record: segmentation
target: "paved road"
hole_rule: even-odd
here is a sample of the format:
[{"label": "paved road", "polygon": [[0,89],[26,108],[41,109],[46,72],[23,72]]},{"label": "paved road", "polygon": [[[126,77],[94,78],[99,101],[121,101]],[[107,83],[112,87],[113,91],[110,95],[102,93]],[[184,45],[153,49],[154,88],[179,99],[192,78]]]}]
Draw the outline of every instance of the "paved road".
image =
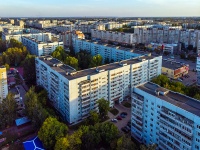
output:
[{"label": "paved road", "polygon": [[26,92],[23,86],[21,85],[17,85],[18,88],[20,93],[20,98],[21,96],[24,103],[24,100]]},{"label": "paved road", "polygon": [[119,115],[120,115],[121,112],[127,112],[128,116],[127,114],[126,118],[122,118],[122,120],[118,120],[118,122],[116,123],[114,123],[118,128],[121,132],[121,128],[127,125],[128,121],[130,121],[131,117],[131,108],[124,107],[122,104],[115,104],[114,108],[115,108],[119,111],[118,115],[114,116],[113,114],[109,112],[108,115],[111,119],[110,120],[115,118]]}]

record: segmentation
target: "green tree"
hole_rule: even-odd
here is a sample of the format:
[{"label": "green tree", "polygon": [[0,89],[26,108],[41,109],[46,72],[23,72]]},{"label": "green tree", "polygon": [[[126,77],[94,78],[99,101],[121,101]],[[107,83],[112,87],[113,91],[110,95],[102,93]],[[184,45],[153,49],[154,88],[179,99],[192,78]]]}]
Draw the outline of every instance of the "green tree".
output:
[{"label": "green tree", "polygon": [[54,150],[65,150],[69,149],[70,145],[68,139],[65,137],[61,137],[63,138],[59,138],[56,142]]},{"label": "green tree", "polygon": [[25,110],[27,115],[31,120],[34,127],[37,128],[41,126],[44,121],[49,115],[47,111],[43,108],[38,99],[38,96],[36,92],[35,94],[35,88],[33,87],[32,86],[26,94],[25,97]]},{"label": "green tree", "polygon": [[23,44],[17,40],[16,40],[12,38],[13,39],[10,39],[9,47],[15,48],[13,47],[19,48],[23,48]]},{"label": "green tree", "polygon": [[109,145],[112,141],[113,140],[117,137],[118,137],[119,133],[119,130],[118,129],[113,123],[109,122],[104,122],[106,123],[101,123],[99,126],[99,130],[101,137],[102,141],[106,144]]},{"label": "green tree", "polygon": [[76,58],[78,59],[79,67],[79,68],[84,69],[88,69],[91,62],[92,57],[90,53],[84,50],[82,50],[76,54]]},{"label": "green tree", "polygon": [[5,41],[1,39],[0,40],[0,53],[4,52],[4,50],[5,52],[7,47],[6,46],[6,41]]},{"label": "green tree", "polygon": [[5,65],[7,72],[10,68],[9,64],[5,64],[4,67]]},{"label": "green tree", "polygon": [[137,149],[137,148],[134,142],[131,141],[131,139],[124,136],[120,137],[117,141],[117,145],[116,150],[133,150]]},{"label": "green tree", "polygon": [[25,79],[28,84],[35,84],[36,80],[36,76],[35,65],[35,55],[32,55],[28,54],[25,59],[22,63],[22,65],[24,69],[24,75]]},{"label": "green tree", "polygon": [[81,136],[82,144],[82,149],[95,149],[101,141],[101,137],[99,131],[99,124],[94,125],[96,126],[81,126],[79,130],[83,131],[82,132],[82,138]]},{"label": "green tree", "polygon": [[17,104],[15,100],[14,95],[12,93],[8,93],[7,97],[0,102],[0,115],[1,121],[0,126],[1,128],[5,128],[7,126],[13,125],[14,121],[16,117]]},{"label": "green tree", "polygon": [[78,59],[74,58],[76,57],[67,56],[64,62],[66,64],[70,66],[71,66],[77,70],[78,70]]},{"label": "green tree", "polygon": [[93,56],[91,60],[90,67],[96,67],[102,65],[102,63],[103,59],[101,55],[98,54],[98,55]]},{"label": "green tree", "polygon": [[63,137],[65,137],[66,134],[68,130],[67,126],[64,124],[59,122],[56,118],[48,117],[44,122],[38,133],[38,136],[39,138],[43,143],[45,147],[45,148],[50,149],[54,147],[56,143],[56,141]]},{"label": "green tree", "polygon": [[59,60],[64,62],[66,58],[68,55],[64,50],[64,48],[60,46],[56,47],[56,48],[52,54],[52,57],[57,58]]},{"label": "green tree", "polygon": [[82,140],[81,139],[82,135],[82,131],[80,130],[75,131],[73,134],[67,136],[67,138],[70,144],[69,143],[70,147],[69,145],[69,150],[77,150],[81,149]]},{"label": "green tree", "polygon": [[107,116],[108,112],[110,109],[109,105],[109,101],[106,100],[102,98],[103,99],[100,99],[97,101],[99,109],[100,116],[103,118],[106,116]]},{"label": "green tree", "polygon": [[169,78],[167,76],[160,74],[162,75],[160,75],[157,77],[153,79],[152,78],[152,82],[153,82],[163,87],[164,87],[165,84],[170,82]]},{"label": "green tree", "polygon": [[91,125],[96,125],[94,124],[99,123],[100,119],[99,118],[99,114],[95,111],[91,110],[93,111],[90,111],[90,114],[89,121]]},{"label": "green tree", "polygon": [[198,100],[200,100],[200,93],[199,95],[198,93],[194,95],[194,98]]}]

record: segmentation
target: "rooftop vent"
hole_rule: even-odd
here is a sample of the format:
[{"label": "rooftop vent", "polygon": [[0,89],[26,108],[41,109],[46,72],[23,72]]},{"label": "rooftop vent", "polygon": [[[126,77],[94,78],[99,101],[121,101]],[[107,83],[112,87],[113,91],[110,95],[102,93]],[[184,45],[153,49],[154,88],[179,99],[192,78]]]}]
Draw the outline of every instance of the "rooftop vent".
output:
[{"label": "rooftop vent", "polygon": [[96,70],[98,73],[103,72],[106,70],[104,69],[99,69],[97,66]]}]

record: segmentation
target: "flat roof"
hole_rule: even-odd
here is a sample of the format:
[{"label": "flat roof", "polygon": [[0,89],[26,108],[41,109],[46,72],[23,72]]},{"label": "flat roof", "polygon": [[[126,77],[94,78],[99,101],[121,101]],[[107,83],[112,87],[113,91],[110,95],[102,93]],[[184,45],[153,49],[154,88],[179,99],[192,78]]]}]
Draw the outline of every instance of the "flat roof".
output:
[{"label": "flat roof", "polygon": [[182,94],[168,90],[168,89],[163,88],[161,89],[165,89],[166,94],[162,95],[161,94],[157,95],[155,92],[156,90],[159,91],[160,86],[155,84],[151,82],[148,82],[146,83],[138,86],[136,87],[148,93],[165,101],[183,109],[196,115],[200,117],[200,101],[197,100]]},{"label": "flat roof", "polygon": [[175,70],[187,65],[187,64],[180,62],[174,61],[176,60],[168,59],[162,59],[162,67],[168,68],[174,70]]},{"label": "flat roof", "polygon": [[[69,80],[71,80],[82,77],[89,75],[94,75],[100,73],[96,70],[98,67],[98,70],[106,71],[111,70],[122,67],[119,64],[119,62],[111,63],[109,64],[96,67],[83,70],[79,71],[77,71],[73,68],[71,66],[65,65],[60,61],[50,56],[40,56],[39,59],[51,67],[51,69],[55,70],[56,71],[65,77]],[[156,57],[150,56],[139,56],[141,57],[131,58],[133,59],[124,60],[120,62],[122,64],[128,64],[126,65],[135,64],[141,62],[142,62],[142,58],[144,60],[148,60]],[[66,73],[73,73],[73,75],[66,75]]]}]

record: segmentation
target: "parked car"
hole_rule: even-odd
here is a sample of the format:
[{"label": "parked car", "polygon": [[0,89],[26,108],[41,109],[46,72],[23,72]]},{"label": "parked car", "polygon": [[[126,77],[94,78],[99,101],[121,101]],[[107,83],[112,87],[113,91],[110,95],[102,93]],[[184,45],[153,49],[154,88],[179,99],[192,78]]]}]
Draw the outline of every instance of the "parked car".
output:
[{"label": "parked car", "polygon": [[179,77],[177,80],[182,82],[183,80],[182,81]]},{"label": "parked car", "polygon": [[120,113],[120,117],[125,118],[126,116],[127,115],[121,114]]},{"label": "parked car", "polygon": [[111,121],[116,123],[117,122],[119,121],[116,119],[111,119]]},{"label": "parked car", "polygon": [[120,113],[122,114],[125,115],[129,115],[125,112]]},{"label": "parked car", "polygon": [[123,117],[119,116],[115,119],[120,120],[122,120],[122,118]]},{"label": "parked car", "polygon": [[129,132],[127,128],[123,127],[122,126],[121,130],[126,133],[128,133]]}]

